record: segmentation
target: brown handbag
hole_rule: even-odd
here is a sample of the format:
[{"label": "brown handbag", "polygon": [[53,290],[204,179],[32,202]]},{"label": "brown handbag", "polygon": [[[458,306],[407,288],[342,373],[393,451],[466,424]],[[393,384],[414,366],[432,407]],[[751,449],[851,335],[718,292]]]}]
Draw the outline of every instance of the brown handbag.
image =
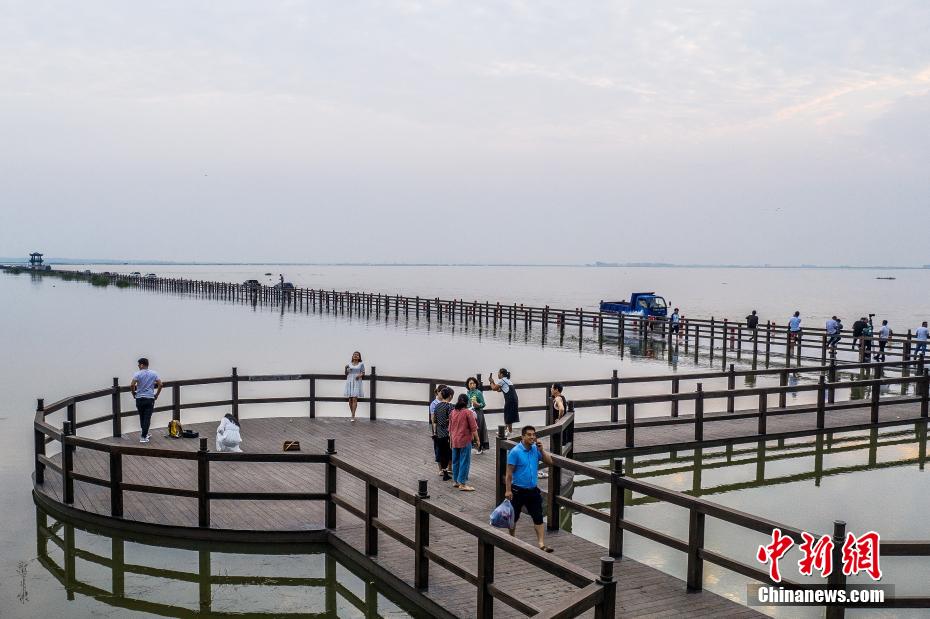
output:
[{"label": "brown handbag", "polygon": [[284,441],[283,446],[283,452],[296,451],[300,451],[300,445],[299,441],[293,440],[295,441]]}]

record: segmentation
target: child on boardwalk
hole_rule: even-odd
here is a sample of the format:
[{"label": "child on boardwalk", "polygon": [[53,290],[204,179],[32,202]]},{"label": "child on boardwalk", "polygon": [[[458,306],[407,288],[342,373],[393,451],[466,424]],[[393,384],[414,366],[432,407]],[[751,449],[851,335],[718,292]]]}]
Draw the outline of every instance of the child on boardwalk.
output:
[{"label": "child on boardwalk", "polygon": [[457,488],[462,491],[474,491],[475,488],[467,484],[470,470],[471,454],[471,445],[473,440],[478,440],[477,423],[474,413],[469,407],[469,397],[464,393],[459,395],[449,418],[449,435],[452,451],[452,465],[453,487]]},{"label": "child on boardwalk", "polygon": [[483,411],[487,404],[479,387],[477,378],[473,377],[469,377],[466,382],[467,394],[471,407],[475,412],[478,429],[478,438],[476,442],[476,454],[479,455],[489,448],[486,420]]}]

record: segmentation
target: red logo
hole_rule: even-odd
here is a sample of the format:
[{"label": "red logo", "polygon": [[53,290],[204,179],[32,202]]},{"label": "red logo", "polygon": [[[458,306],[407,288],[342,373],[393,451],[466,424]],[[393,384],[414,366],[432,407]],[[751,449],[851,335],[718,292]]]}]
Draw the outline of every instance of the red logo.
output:
[{"label": "red logo", "polygon": [[[874,531],[870,531],[857,538],[853,533],[848,533],[842,547],[842,571],[845,576],[855,575],[865,571],[873,580],[880,580],[882,576],[880,565],[880,535]],[[803,556],[798,562],[800,575],[813,576],[815,570],[823,577],[828,577],[834,570],[833,552],[836,545],[830,536],[825,535],[818,538],[806,532],[801,532],[803,542],[798,546]],[[758,546],[756,558],[761,564],[768,564],[771,581],[778,583],[782,580],[778,562],[788,552],[795,542],[791,537],[785,536],[779,528],[772,529],[771,544]]]}]

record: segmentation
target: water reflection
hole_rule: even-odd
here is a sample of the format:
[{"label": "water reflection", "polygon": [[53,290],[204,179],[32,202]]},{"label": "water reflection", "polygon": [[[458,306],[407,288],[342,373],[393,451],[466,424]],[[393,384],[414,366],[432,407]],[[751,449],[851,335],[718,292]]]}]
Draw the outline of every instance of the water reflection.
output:
[{"label": "water reflection", "polygon": [[[36,540],[38,562],[64,586],[68,601],[73,601],[76,595],[87,596],[113,607],[168,617],[229,616],[252,618],[277,617],[332,617],[349,615],[371,617],[426,617],[425,613],[382,588],[370,575],[349,559],[320,544],[296,545],[268,545],[167,541],[136,537],[130,540],[101,529],[88,529],[58,519],[36,508]],[[23,577],[21,596],[28,598],[26,582]]]}]

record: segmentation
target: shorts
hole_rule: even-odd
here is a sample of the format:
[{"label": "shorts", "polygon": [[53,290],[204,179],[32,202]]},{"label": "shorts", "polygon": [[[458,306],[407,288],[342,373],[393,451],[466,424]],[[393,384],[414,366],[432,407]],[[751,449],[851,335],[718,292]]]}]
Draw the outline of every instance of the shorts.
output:
[{"label": "shorts", "polygon": [[514,511],[514,522],[516,523],[520,516],[522,508],[526,508],[535,525],[539,525],[543,524],[542,498],[540,489],[538,487],[530,488],[524,488],[516,486],[512,486],[513,497],[511,501]]},{"label": "shorts", "polygon": [[671,329],[673,333],[679,333],[680,327],[680,323],[673,323]]}]

